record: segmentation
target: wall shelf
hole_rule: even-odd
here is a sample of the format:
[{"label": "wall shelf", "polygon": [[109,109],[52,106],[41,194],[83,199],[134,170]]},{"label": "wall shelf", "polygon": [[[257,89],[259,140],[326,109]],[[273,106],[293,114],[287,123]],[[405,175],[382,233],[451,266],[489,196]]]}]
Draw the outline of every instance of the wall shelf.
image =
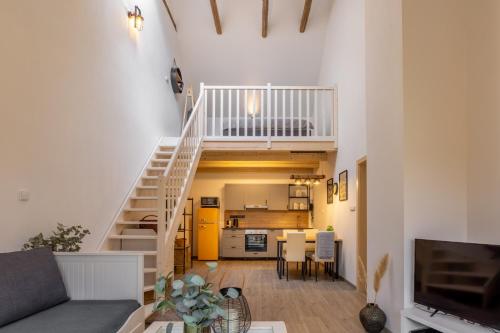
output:
[{"label": "wall shelf", "polygon": [[[288,211],[309,211],[310,207],[310,189],[309,185],[303,184],[298,185],[296,184],[289,184],[288,189]],[[305,208],[298,208],[294,209],[294,205],[305,205]]]}]

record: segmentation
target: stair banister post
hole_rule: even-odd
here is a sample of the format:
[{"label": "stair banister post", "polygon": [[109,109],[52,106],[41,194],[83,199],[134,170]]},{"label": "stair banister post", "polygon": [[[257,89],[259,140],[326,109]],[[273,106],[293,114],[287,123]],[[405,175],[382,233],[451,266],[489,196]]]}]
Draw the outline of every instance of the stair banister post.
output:
[{"label": "stair banister post", "polygon": [[200,82],[200,90],[199,95],[202,99],[201,101],[203,108],[203,112],[198,112],[198,117],[199,115],[202,119],[201,121],[202,125],[202,127],[201,125],[203,132],[199,134],[201,135],[199,136],[204,137],[206,135],[207,129],[207,125],[206,121],[207,117],[206,97],[205,86],[204,82]]},{"label": "stair banister post", "polygon": [[267,111],[267,139],[268,137],[267,145],[267,149],[271,149],[271,101],[272,90],[271,87],[271,83],[267,83],[267,107],[266,105]]},{"label": "stair banister post", "polygon": [[157,259],[156,257],[157,278],[161,275],[166,275],[165,268],[166,270],[166,261],[165,263],[166,255],[165,243],[166,229],[166,222],[167,218],[166,213],[167,208],[166,201],[166,177],[160,174],[158,184],[158,209],[157,216],[158,214],[157,225]]}]

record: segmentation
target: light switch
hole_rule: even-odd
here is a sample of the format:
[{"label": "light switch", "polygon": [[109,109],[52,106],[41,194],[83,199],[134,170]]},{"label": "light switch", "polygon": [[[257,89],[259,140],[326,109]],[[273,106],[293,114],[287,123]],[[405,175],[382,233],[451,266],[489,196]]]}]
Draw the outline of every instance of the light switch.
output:
[{"label": "light switch", "polygon": [[24,202],[29,201],[30,197],[30,192],[28,190],[22,189],[18,191],[18,201],[22,201]]},{"label": "light switch", "polygon": [[355,206],[351,206],[350,209],[351,212],[355,212],[356,211],[356,207]]}]

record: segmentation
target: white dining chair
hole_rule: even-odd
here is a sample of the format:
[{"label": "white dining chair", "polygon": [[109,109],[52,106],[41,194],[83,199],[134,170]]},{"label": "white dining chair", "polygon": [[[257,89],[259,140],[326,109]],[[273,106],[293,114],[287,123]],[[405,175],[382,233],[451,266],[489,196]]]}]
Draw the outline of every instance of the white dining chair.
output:
[{"label": "white dining chair", "polygon": [[306,236],[304,232],[288,232],[286,237],[287,237],[287,245],[283,252],[283,259],[286,263],[286,277],[288,282],[289,276],[289,263],[292,262],[301,263],[302,269],[302,276],[305,281],[305,268],[306,264],[305,245]]},{"label": "white dining chair", "polygon": [[[308,260],[315,263],[315,279],[317,282],[318,276],[318,271],[320,263],[323,263],[324,265],[331,264],[335,263],[335,233],[328,231],[319,231],[316,235],[315,249],[314,253],[308,254]],[[335,275],[332,273],[332,279],[334,280]],[[309,268],[309,272],[311,272],[311,268]]]}]

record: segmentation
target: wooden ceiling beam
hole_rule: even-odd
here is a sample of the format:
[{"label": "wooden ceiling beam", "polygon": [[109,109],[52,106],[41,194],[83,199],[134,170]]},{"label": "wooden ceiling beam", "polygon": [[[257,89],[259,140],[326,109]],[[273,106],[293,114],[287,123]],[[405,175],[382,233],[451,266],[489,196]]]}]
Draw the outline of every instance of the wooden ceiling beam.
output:
[{"label": "wooden ceiling beam", "polygon": [[210,0],[211,9],[213,17],[216,30],[217,34],[221,35],[222,34],[222,30],[220,18],[219,14],[216,0]]},{"label": "wooden ceiling beam", "polygon": [[177,30],[177,26],[172,13],[166,1],[167,0],[162,0],[165,7],[172,23],[175,30],[176,32]]},{"label": "wooden ceiling beam", "polygon": [[304,8],[303,10],[302,17],[300,25],[300,32],[303,33],[305,32],[312,4],[312,0],[305,0]]},{"label": "wooden ceiling beam", "polygon": [[269,0],[263,0],[262,15],[262,37],[265,38],[267,37],[268,25],[269,4]]}]

